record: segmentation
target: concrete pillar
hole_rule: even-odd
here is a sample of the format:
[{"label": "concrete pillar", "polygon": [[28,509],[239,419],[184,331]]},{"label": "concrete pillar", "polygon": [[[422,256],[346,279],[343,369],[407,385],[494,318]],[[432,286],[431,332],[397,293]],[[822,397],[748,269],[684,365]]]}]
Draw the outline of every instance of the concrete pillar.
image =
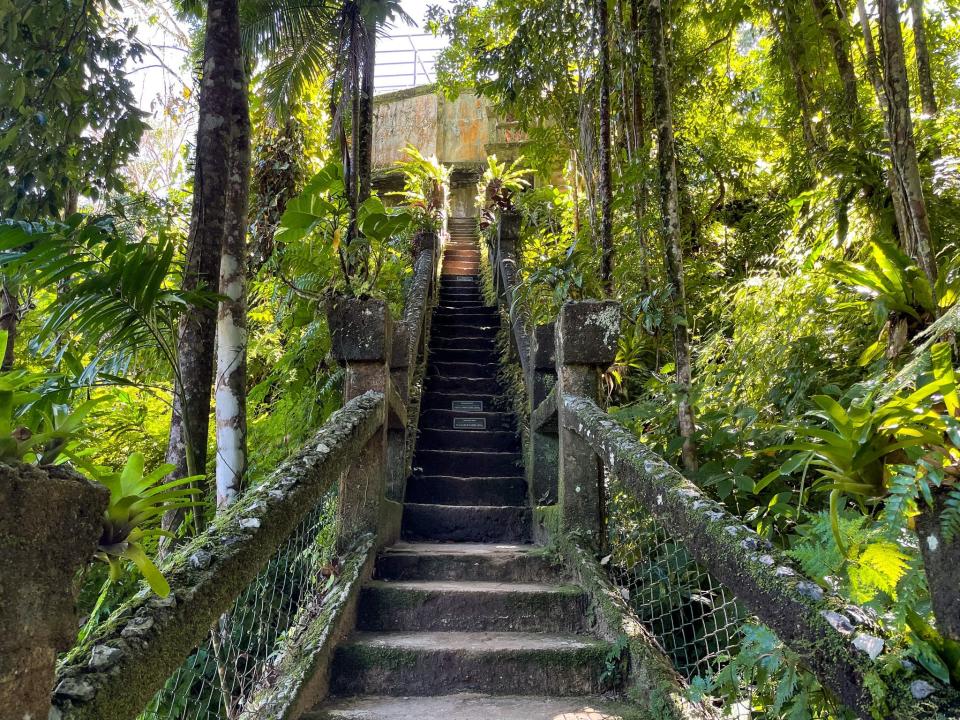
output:
[{"label": "concrete pillar", "polygon": [[[533,505],[546,505],[555,504],[557,500],[558,457],[559,449],[558,428],[555,421],[536,429],[531,429],[526,467],[531,500]],[[548,397],[556,382],[555,337],[555,323],[539,325],[534,329],[527,385],[530,390],[530,414]]]},{"label": "concrete pillar", "polygon": [[102,532],[102,518],[110,496],[106,488],[92,483],[64,468],[44,468],[15,464],[0,464],[0,717],[46,719],[50,710],[56,657],[75,643],[79,627],[75,606],[75,581],[77,570],[92,559]]},{"label": "concrete pillar", "polygon": [[580,396],[590,398],[603,406],[599,376],[615,359],[619,332],[620,308],[617,302],[589,300],[566,302],[561,309],[558,322],[556,348],[558,396],[559,458],[560,465],[558,491],[561,528],[567,532],[579,532],[596,548],[602,547],[605,515],[602,464],[588,444],[573,430],[567,429],[562,396]]},{"label": "concrete pillar", "polygon": [[385,399],[382,409],[381,426],[340,479],[337,520],[337,550],[341,553],[349,549],[360,535],[367,533],[379,534],[387,474],[387,425],[388,401],[391,388],[389,362],[392,351],[392,325],[389,309],[384,301],[352,298],[335,298],[328,303],[327,312],[334,356],[345,369],[344,402],[372,390],[384,394]]}]

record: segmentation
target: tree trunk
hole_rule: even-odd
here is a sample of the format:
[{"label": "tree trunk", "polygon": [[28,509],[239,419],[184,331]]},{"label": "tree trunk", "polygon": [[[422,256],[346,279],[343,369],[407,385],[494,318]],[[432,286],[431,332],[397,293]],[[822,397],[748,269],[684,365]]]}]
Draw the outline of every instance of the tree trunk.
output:
[{"label": "tree trunk", "polygon": [[845,32],[846,28],[841,26],[840,20],[833,12],[827,0],[811,0],[814,11],[819,20],[820,26],[830,43],[842,85],[844,102],[847,113],[847,121],[846,126],[848,139],[856,128],[860,113],[857,89],[857,80],[853,63],[850,56],[849,42]]},{"label": "tree trunk", "polygon": [[235,98],[230,184],[220,269],[219,292],[224,298],[219,305],[217,323],[217,366],[215,387],[217,456],[216,461],[216,501],[218,510],[232,503],[241,490],[247,464],[246,370],[247,344],[246,290],[247,230],[247,211],[250,170],[250,121],[247,95],[248,75],[241,71]]},{"label": "tree trunk", "polygon": [[861,32],[864,40],[865,56],[865,63],[867,75],[876,93],[881,109],[885,108],[885,99],[879,61],[877,55],[870,26],[869,14],[867,10],[865,0],[857,0],[858,15],[860,20]]},{"label": "tree trunk", "polygon": [[673,306],[673,327],[676,379],[680,389],[678,408],[679,433],[684,439],[682,450],[682,461],[686,469],[695,470],[697,466],[696,452],[694,444],[695,422],[690,396],[692,375],[689,337],[687,327],[680,227],[679,198],[671,101],[670,74],[666,40],[664,35],[661,0],[648,0],[647,9],[648,39],[651,57],[653,86],[653,110],[657,131],[658,145],[657,152],[664,250],[667,276],[671,284],[671,298]]},{"label": "tree trunk", "polygon": [[904,199],[905,227],[901,229],[901,241],[905,250],[917,263],[933,287],[936,281],[937,269],[928,217],[923,192],[913,132],[907,75],[899,16],[899,0],[879,0],[880,44],[883,67],[885,96],[887,101],[886,124],[895,182]]},{"label": "tree trunk", "polygon": [[600,119],[599,176],[600,214],[600,238],[601,258],[600,275],[604,294],[609,297],[613,294],[613,266],[612,201],[610,78],[609,37],[607,0],[595,0],[600,51]]},{"label": "tree trunk", "polygon": [[15,344],[20,315],[19,294],[19,287],[6,281],[0,288],[0,331],[5,331],[7,334],[0,370],[9,371],[15,366]]},{"label": "tree trunk", "polygon": [[814,126],[812,106],[808,84],[807,75],[798,56],[802,46],[798,39],[798,19],[791,5],[791,0],[786,0],[780,8],[783,14],[782,26],[776,15],[776,5],[772,6],[770,14],[771,22],[789,65],[796,95],[804,141],[811,163],[821,150],[821,143]]},{"label": "tree trunk", "polygon": [[946,542],[941,527],[941,516],[946,507],[946,501],[951,490],[948,486],[933,489],[933,505],[922,507],[916,523],[924,565],[924,569],[930,591],[931,603],[940,633],[949,640],[960,641],[960,565],[957,561],[960,551],[960,538],[953,538],[951,542]]},{"label": "tree trunk", "polygon": [[[218,288],[221,250],[223,241],[230,170],[231,120],[234,110],[234,77],[241,59],[238,0],[208,0],[199,104],[193,204],[184,268],[183,287],[189,290]],[[206,464],[217,311],[215,307],[198,307],[185,314],[180,325],[177,349],[179,370],[175,389],[167,461],[174,466],[172,478],[204,473]],[[182,522],[183,513],[168,513],[163,524],[168,529],[177,529]]]},{"label": "tree trunk", "polygon": [[376,25],[372,21],[363,28],[364,58],[360,93],[359,132],[359,142],[357,156],[359,183],[358,199],[360,203],[369,198],[371,191],[374,112],[374,94],[376,51]]},{"label": "tree trunk", "polygon": [[918,83],[922,109],[924,115],[931,117],[937,115],[938,109],[932,78],[930,58],[925,29],[923,11],[923,0],[908,0],[913,20],[914,42],[918,76]]}]

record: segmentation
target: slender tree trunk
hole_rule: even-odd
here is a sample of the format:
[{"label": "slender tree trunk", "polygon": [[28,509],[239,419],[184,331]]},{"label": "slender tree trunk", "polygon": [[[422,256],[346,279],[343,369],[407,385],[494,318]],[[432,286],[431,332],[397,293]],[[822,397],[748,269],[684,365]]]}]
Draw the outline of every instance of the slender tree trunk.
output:
[{"label": "slender tree trunk", "polygon": [[607,0],[595,0],[600,48],[600,119],[599,176],[600,212],[601,281],[605,295],[609,296],[613,295],[613,267],[612,194],[611,140],[610,65],[608,15]]},{"label": "slender tree trunk", "polygon": [[19,287],[6,281],[0,288],[0,330],[7,333],[0,370],[7,371],[13,369],[15,362],[15,344],[20,316]]},{"label": "slender tree trunk", "polygon": [[812,105],[807,78],[808,74],[804,70],[799,56],[802,46],[798,40],[798,20],[791,0],[786,0],[780,8],[783,15],[782,25],[775,11],[775,6],[771,7],[771,23],[777,36],[791,71],[804,140],[812,164],[821,149],[821,143],[813,123]]},{"label": "slender tree trunk", "polygon": [[933,286],[936,281],[937,269],[928,215],[924,197],[914,138],[910,106],[909,90],[900,22],[898,0],[878,0],[880,27],[880,46],[883,65],[885,94],[887,102],[886,123],[895,182],[903,197],[906,216],[906,227],[902,228],[901,239],[904,249],[917,263]]},{"label": "slender tree trunk", "polygon": [[914,42],[917,66],[919,91],[923,113],[931,118],[938,113],[938,107],[932,77],[929,51],[927,43],[923,11],[923,0],[908,0],[913,22]]},{"label": "slender tree trunk", "polygon": [[680,224],[679,198],[671,101],[670,72],[666,40],[664,34],[661,0],[648,0],[647,7],[648,39],[652,66],[654,119],[657,127],[658,146],[657,150],[662,222],[661,232],[664,244],[666,271],[670,282],[673,307],[673,328],[676,377],[680,390],[678,409],[679,433],[684,439],[682,450],[682,461],[686,469],[693,470],[698,466],[694,442],[695,422],[690,396],[692,376],[690,345],[686,315]]},{"label": "slender tree trunk", "polygon": [[829,40],[842,85],[845,108],[847,112],[847,138],[856,129],[860,113],[857,89],[857,80],[853,63],[851,59],[849,41],[845,33],[846,27],[841,25],[840,19],[835,15],[827,0],[811,0],[814,11],[819,20],[821,28]]},{"label": "slender tree trunk", "polygon": [[864,41],[866,70],[868,78],[875,91],[881,108],[885,108],[885,97],[883,87],[883,82],[880,71],[880,66],[876,51],[870,24],[869,14],[867,10],[865,0],[857,0],[857,6],[862,36]]},{"label": "slender tree trunk", "polygon": [[[221,250],[223,241],[230,170],[231,120],[234,110],[234,79],[237,66],[241,62],[238,0],[208,0],[200,93],[198,107],[198,124],[193,203],[184,270],[183,287],[189,290],[218,288]],[[175,390],[167,461],[174,466],[172,477],[203,473],[206,467],[217,308],[201,307],[184,315],[179,331],[178,346],[179,381]],[[169,513],[164,519],[166,529],[177,529],[182,522],[182,513]]]},{"label": "slender tree trunk", "polygon": [[371,194],[374,111],[374,98],[376,47],[376,25],[372,21],[363,30],[364,56],[362,82],[360,93],[359,132],[359,142],[357,155],[359,182],[359,192],[358,199],[361,204]]},{"label": "slender tree trunk", "polygon": [[238,75],[233,126],[230,183],[220,269],[219,292],[224,298],[219,304],[217,324],[217,364],[215,389],[217,454],[216,465],[216,501],[218,509],[230,505],[241,491],[247,464],[246,365],[248,336],[246,310],[247,231],[250,166],[250,123],[247,92],[249,75],[241,70]]}]

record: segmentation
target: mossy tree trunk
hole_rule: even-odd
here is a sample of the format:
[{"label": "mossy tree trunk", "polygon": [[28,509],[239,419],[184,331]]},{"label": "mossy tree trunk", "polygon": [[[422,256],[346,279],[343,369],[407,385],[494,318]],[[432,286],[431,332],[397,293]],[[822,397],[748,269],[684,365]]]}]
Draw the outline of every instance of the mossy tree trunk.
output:
[{"label": "mossy tree trunk", "polygon": [[[193,202],[184,269],[183,286],[189,290],[199,289],[216,290],[219,286],[219,273],[227,210],[235,94],[233,87],[238,67],[242,67],[238,0],[207,0],[201,85],[198,106],[198,121]],[[177,347],[179,370],[174,397],[167,461],[174,466],[173,477],[182,477],[203,472],[206,466],[217,313],[216,307],[199,307],[184,315],[180,328]],[[177,529],[183,521],[183,513],[169,513],[164,519],[166,529]]]},{"label": "mossy tree trunk", "polygon": [[661,228],[667,275],[670,285],[676,380],[679,387],[678,414],[679,434],[683,438],[682,459],[685,469],[694,470],[697,466],[696,448],[694,443],[695,419],[690,395],[692,380],[691,355],[685,299],[679,205],[679,196],[673,123],[669,60],[664,29],[663,10],[660,0],[648,0],[647,9],[648,42],[651,56],[653,83],[653,110],[657,131],[657,148],[662,224]]}]

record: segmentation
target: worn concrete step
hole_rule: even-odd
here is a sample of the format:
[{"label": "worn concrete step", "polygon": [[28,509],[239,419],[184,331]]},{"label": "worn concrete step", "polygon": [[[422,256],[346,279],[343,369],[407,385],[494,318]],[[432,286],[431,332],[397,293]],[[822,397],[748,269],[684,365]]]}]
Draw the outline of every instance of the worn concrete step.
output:
[{"label": "worn concrete step", "polygon": [[498,363],[499,357],[492,342],[486,342],[490,347],[479,348],[468,345],[457,339],[451,339],[433,338],[429,346],[430,362],[442,362],[492,364]]},{"label": "worn concrete step", "polygon": [[448,314],[465,313],[469,314],[476,313],[478,314],[483,313],[498,312],[496,308],[479,302],[476,303],[463,301],[443,301],[436,308],[435,314]]},{"label": "worn concrete step", "polygon": [[[499,395],[483,394],[449,393],[427,390],[422,396],[420,406],[422,410],[453,410],[465,416],[478,411],[472,410],[460,411],[453,403],[481,403],[483,410],[478,412],[507,412],[506,399]],[[457,427],[451,424],[451,429],[469,429],[466,427]],[[471,429],[482,429],[471,425]]]},{"label": "worn concrete step", "polygon": [[531,694],[562,696],[591,694],[604,691],[605,685],[601,680],[605,658],[610,648],[608,643],[570,634],[487,632],[387,632],[383,633],[355,633],[337,648],[332,668],[331,689],[335,695],[377,694],[388,695],[436,695],[459,691],[472,691],[506,695]]},{"label": "worn concrete step", "polygon": [[511,632],[575,633],[583,631],[587,601],[583,590],[577,587],[543,583],[514,583],[471,581],[371,581],[361,589],[356,628],[361,631],[460,631],[473,632],[488,631]]},{"label": "worn concrete step", "polygon": [[441,276],[476,276],[479,268],[478,263],[464,263],[453,262],[444,264],[441,271]]},{"label": "worn concrete step", "polygon": [[529,542],[531,537],[531,511],[529,507],[506,506],[469,506],[405,503],[402,522],[402,537],[407,540],[430,540],[464,542]]},{"label": "worn concrete step", "polygon": [[457,377],[452,377],[430,374],[426,377],[426,390],[445,393],[456,393],[485,395],[496,395],[502,393],[503,389],[497,378]]},{"label": "worn concrete step", "polygon": [[449,580],[515,582],[555,582],[560,574],[545,549],[537,546],[508,544],[460,543],[414,543],[400,542],[384,550],[377,558],[375,577],[386,580]]},{"label": "worn concrete step", "polygon": [[412,464],[415,471],[419,470],[425,475],[444,475],[456,477],[512,477],[522,473],[522,454],[516,451],[504,452],[474,451],[435,449],[418,446],[413,457]]},{"label": "worn concrete step", "polygon": [[497,309],[493,307],[482,306],[477,308],[449,307],[441,306],[436,309],[433,315],[434,319],[470,319],[493,320],[499,323],[500,315]]},{"label": "worn concrete step", "polygon": [[[442,408],[437,406],[442,402],[438,400],[433,407],[426,407],[421,401],[421,411],[419,425],[421,430],[435,429],[446,430],[456,430],[454,420],[458,418],[471,418],[475,421],[483,421],[483,425],[489,430],[515,431],[516,425],[515,415],[511,412],[505,412],[498,409],[493,409],[477,412],[456,411],[451,409],[449,399]],[[498,407],[485,404],[484,407]],[[450,396],[441,396],[447,398]]]},{"label": "worn concrete step", "polygon": [[553,698],[532,696],[495,696],[471,693],[428,697],[404,697],[368,696],[333,700],[302,716],[302,720],[652,720],[634,709],[596,697]]},{"label": "worn concrete step", "polygon": [[447,245],[444,251],[444,257],[446,261],[462,261],[479,262],[480,258],[480,254],[479,249],[475,246],[471,247],[467,246],[453,245]]},{"label": "worn concrete step", "polygon": [[515,432],[488,429],[484,430],[446,430],[424,429],[419,433],[417,448],[424,449],[469,450],[478,451],[520,452],[520,439]]},{"label": "worn concrete step", "polygon": [[489,343],[496,338],[499,328],[491,326],[481,327],[440,324],[441,325],[433,324],[431,334],[432,338],[457,339],[464,341],[463,345],[467,346],[478,343],[483,342]]},{"label": "worn concrete step", "polygon": [[454,287],[448,286],[442,286],[439,295],[439,302],[442,304],[453,301],[464,301],[481,302],[483,298],[482,290],[479,286],[475,287],[471,286]]},{"label": "worn concrete step", "polygon": [[467,478],[445,475],[427,475],[417,474],[409,478],[406,485],[406,502],[424,504],[491,506],[519,506],[525,504],[527,499],[527,485],[524,477],[487,477]]},{"label": "worn concrete step", "polygon": [[429,376],[454,378],[496,379],[500,368],[499,363],[493,362],[478,363],[464,362],[450,362],[443,360],[435,355],[431,355],[427,370]]},{"label": "worn concrete step", "polygon": [[453,315],[439,314],[435,315],[432,321],[432,326],[435,331],[448,327],[467,329],[485,330],[491,328],[495,330],[500,327],[500,315],[493,313],[486,313],[481,315]]}]

